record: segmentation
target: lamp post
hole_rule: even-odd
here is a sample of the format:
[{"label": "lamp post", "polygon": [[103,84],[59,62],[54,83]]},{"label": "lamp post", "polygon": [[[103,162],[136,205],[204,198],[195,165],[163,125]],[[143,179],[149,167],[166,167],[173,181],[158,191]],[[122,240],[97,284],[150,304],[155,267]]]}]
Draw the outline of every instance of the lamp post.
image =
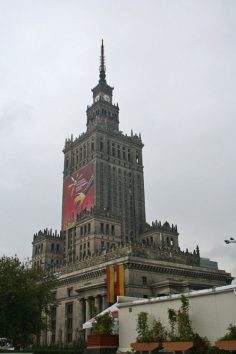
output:
[{"label": "lamp post", "polygon": [[236,240],[232,237],[228,238],[230,239],[223,241],[227,244],[234,243],[236,243]]}]

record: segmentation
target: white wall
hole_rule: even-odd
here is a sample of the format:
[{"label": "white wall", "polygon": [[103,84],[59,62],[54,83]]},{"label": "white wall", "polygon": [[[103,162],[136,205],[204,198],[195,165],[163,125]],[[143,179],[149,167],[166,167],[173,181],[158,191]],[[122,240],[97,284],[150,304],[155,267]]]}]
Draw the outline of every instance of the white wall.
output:
[{"label": "white wall", "polygon": [[[211,342],[214,342],[225,334],[230,323],[236,324],[236,287],[230,286],[226,286],[210,290],[198,291],[188,294],[184,294],[189,298],[190,308],[190,317],[194,331],[198,333],[202,336],[206,336]],[[172,297],[158,298],[147,300],[140,300],[119,306],[119,348],[121,352],[128,350],[130,347],[130,343],[135,342],[137,335],[136,331],[137,317],[140,312],[144,311],[157,319],[159,318],[165,326],[165,327],[169,329],[168,317],[168,308],[172,308],[176,310],[181,306],[180,295],[172,295]]]}]

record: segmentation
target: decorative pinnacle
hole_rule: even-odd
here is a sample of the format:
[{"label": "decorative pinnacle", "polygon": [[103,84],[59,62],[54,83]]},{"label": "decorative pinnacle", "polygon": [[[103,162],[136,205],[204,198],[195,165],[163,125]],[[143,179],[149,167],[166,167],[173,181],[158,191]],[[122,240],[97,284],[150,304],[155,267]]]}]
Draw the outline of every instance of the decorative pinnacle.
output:
[{"label": "decorative pinnacle", "polygon": [[105,63],[104,50],[103,40],[102,38],[101,52],[100,61],[100,65],[99,69],[100,73],[99,76],[100,78],[99,83],[106,83],[106,75],[105,71],[106,71]]}]

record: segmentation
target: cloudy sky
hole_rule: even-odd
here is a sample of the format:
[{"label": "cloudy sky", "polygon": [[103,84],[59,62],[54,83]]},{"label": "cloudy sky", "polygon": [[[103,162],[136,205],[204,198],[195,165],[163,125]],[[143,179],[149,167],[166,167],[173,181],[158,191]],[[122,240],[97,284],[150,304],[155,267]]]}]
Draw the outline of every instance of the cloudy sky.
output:
[{"label": "cloudy sky", "polygon": [[17,255],[22,258],[31,256],[32,235],[43,227],[60,229],[61,217],[63,156],[62,151],[65,139],[71,135],[77,136],[86,129],[86,106],[92,102],[91,88],[97,84],[101,38],[104,38],[108,83],[115,87],[114,100],[120,105],[120,129],[126,133],[141,132],[145,146],[144,153],[146,207],[147,221],[160,220],[178,224],[181,248],[193,250],[198,243],[202,255],[219,262],[219,267],[236,274],[236,244],[224,245],[224,239],[230,236],[236,237],[236,166],[235,162],[236,144],[236,22],[235,18],[236,4],[235,0],[118,0],[39,0],[0,0],[0,138],[1,160],[0,189],[0,255]]}]

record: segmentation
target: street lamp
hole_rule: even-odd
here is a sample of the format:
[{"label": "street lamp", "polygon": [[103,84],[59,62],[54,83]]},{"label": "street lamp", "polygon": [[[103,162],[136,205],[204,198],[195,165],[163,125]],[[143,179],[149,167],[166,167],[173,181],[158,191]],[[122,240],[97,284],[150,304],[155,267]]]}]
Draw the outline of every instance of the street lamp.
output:
[{"label": "street lamp", "polygon": [[230,239],[223,241],[227,244],[234,243],[236,243],[236,240],[232,237],[228,238]]}]

